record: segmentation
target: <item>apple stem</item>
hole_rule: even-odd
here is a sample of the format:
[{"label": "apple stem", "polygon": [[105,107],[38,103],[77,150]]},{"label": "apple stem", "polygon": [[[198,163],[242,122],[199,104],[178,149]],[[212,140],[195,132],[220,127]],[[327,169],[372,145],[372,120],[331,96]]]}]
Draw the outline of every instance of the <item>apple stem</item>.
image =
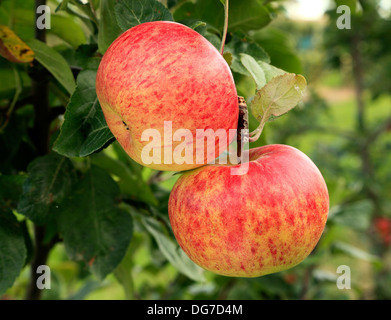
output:
[{"label": "apple stem", "polygon": [[257,141],[260,137],[262,133],[265,123],[265,121],[262,121],[259,126],[256,130],[250,133],[250,135],[249,142],[253,142]]},{"label": "apple stem", "polygon": [[223,56],[224,50],[224,48],[226,40],[227,33],[228,27],[229,8],[229,0],[225,0],[225,6],[224,4],[225,12],[225,17],[224,24],[223,35],[222,40],[221,47],[220,51]]},{"label": "apple stem", "polygon": [[238,100],[239,114],[237,132],[237,151],[238,163],[241,163],[242,149],[243,144],[247,143],[249,141],[248,130],[248,110],[246,102],[244,98],[240,96],[239,95]]}]

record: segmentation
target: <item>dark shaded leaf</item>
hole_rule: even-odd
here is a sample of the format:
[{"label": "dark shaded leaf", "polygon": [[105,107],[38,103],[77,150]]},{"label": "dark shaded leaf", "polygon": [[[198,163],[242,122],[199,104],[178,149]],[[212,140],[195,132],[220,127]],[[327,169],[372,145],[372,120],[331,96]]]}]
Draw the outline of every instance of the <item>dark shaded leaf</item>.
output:
[{"label": "dark shaded leaf", "polygon": [[95,87],[96,71],[90,70],[85,70],[80,73],[77,81],[78,85],[71,99],[64,116],[65,120],[61,128],[61,132],[54,145],[53,149],[60,154],[70,157],[83,157],[91,154],[102,148],[114,138],[108,127],[98,100]]},{"label": "dark shaded leaf", "polygon": [[112,0],[101,0],[101,17],[99,22],[99,26],[98,41],[99,50],[103,55],[110,45],[122,32],[120,27],[118,26],[114,8],[117,2]]},{"label": "dark shaded leaf", "polygon": [[60,223],[60,230],[63,237],[66,250],[71,259],[85,262],[96,276],[103,279],[116,268],[124,257],[132,236],[133,226],[131,216],[126,212],[119,209],[116,203],[116,198],[120,192],[118,186],[105,171],[97,167],[93,166],[90,170],[86,172],[80,181],[74,188],[67,200],[63,204],[59,206],[60,215],[59,219]]},{"label": "dark shaded leaf", "polygon": [[142,23],[154,21],[173,21],[173,18],[170,12],[164,5],[159,2],[155,0],[137,0],[133,1],[123,0],[119,0],[115,7],[115,12],[117,19],[118,24],[121,29],[125,31],[133,27]]},{"label": "dark shaded leaf", "polygon": [[24,237],[22,228],[13,214],[9,209],[5,208],[4,203],[0,202],[0,295],[4,293],[8,288],[12,286],[15,280],[20,273],[24,265],[27,253],[26,250]]},{"label": "dark shaded leaf", "polygon": [[70,191],[75,180],[75,172],[72,164],[69,159],[55,154],[51,154],[37,158],[28,167],[28,177],[24,183],[23,192],[18,205],[18,212],[24,215],[37,224],[43,224],[48,222],[56,213],[58,206]]},{"label": "dark shaded leaf", "polygon": [[143,180],[141,175],[141,171],[133,170],[131,166],[127,165],[120,161],[107,156],[102,154],[98,154],[92,158],[92,162],[97,165],[104,169],[111,174],[115,175],[119,179],[118,184],[120,188],[122,194],[130,196],[136,200],[140,200],[153,205],[157,205],[157,201],[149,186]]}]

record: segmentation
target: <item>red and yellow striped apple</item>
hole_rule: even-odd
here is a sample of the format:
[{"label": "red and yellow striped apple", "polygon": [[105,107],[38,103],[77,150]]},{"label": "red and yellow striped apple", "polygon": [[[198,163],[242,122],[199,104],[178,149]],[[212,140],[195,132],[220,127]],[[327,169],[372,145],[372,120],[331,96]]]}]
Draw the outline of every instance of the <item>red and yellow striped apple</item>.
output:
[{"label": "red and yellow striped apple", "polygon": [[[227,132],[227,147],[230,142],[228,130],[237,128],[238,116],[238,100],[234,81],[229,66],[215,47],[202,36],[192,29],[179,23],[163,21],[155,21],[138,25],[125,32],[114,41],[104,55],[97,72],[96,91],[108,126],[118,141],[131,158],[143,165],[159,170],[178,171],[187,170],[204,165],[211,159],[207,152],[207,144],[203,137],[196,150],[196,129],[215,131],[222,129]],[[192,143],[192,152],[188,152],[183,164],[175,159],[174,152],[177,146]],[[182,129],[189,131],[191,140],[183,141],[179,134],[176,139],[165,135],[171,135]],[[145,146],[156,156],[151,164],[143,160],[142,151]],[[217,138],[209,141],[215,159],[223,150],[219,150],[219,142]],[[152,129],[159,134],[159,139],[142,138],[147,129]],[[196,161],[196,155],[200,153],[204,161]],[[170,131],[165,131],[165,122],[171,125]]]},{"label": "red and yellow striped apple", "polygon": [[184,173],[177,181],[172,190],[169,200],[169,217],[175,237],[186,254],[198,265],[217,274],[235,277],[256,277],[288,269],[298,264],[308,256],[317,244],[324,229],[328,214],[329,198],[326,184],[316,165],[303,153],[295,148],[284,145],[269,145],[249,150],[249,171],[243,175],[231,175],[231,167],[239,165],[209,165]]}]

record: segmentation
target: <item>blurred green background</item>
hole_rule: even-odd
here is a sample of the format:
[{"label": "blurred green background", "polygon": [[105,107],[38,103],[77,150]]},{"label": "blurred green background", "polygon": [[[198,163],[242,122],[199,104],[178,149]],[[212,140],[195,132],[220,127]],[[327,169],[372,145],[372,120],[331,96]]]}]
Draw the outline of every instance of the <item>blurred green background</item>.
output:
[{"label": "blurred green background", "polygon": [[[363,0],[356,1],[262,1],[272,20],[258,30],[246,30],[247,43],[256,43],[270,55],[270,64],[290,72],[304,74],[309,85],[304,101],[287,115],[267,124],[261,140],[252,146],[277,143],[291,145],[303,151],[314,161],[324,176],[330,193],[330,213],[324,233],[314,252],[301,264],[291,270],[253,279],[227,278],[204,271],[204,281],[196,281],[179,270],[166,257],[160,246],[168,241],[175,243],[170,232],[163,239],[133,213],[134,233],[125,259],[117,269],[101,281],[91,274],[86,263],[70,260],[62,242],[56,243],[47,260],[52,272],[52,289],[43,291],[42,299],[391,299],[391,58],[391,6],[387,1]],[[47,36],[47,43],[58,51],[72,66],[79,57],[73,53],[79,45],[97,43],[95,28],[84,21],[86,13],[70,3],[68,9],[53,13],[61,1],[49,1],[52,11],[52,27]],[[154,217],[167,221],[166,209],[169,192],[178,176],[137,167],[140,177],[161,205],[145,209],[144,205],[130,203],[139,211],[146,210]],[[24,40],[35,36],[32,22],[34,18],[33,1],[19,1],[1,0],[0,5],[0,24],[8,25]],[[185,16],[204,21],[209,1],[185,2],[187,1],[160,1],[169,7],[176,21],[183,21]],[[0,104],[2,113],[15,92],[15,76],[9,63],[0,56]],[[30,266],[26,265],[2,299],[24,299],[30,278]],[[233,70],[239,94],[250,100],[255,95],[255,84],[252,78],[234,66]],[[335,8],[346,4],[351,11],[351,29],[338,29],[337,24],[339,16]],[[351,289],[339,289],[336,284],[339,276],[337,270],[340,265],[349,266],[351,274]],[[100,152],[100,156],[119,161],[125,157],[115,142]],[[226,51],[236,54],[233,43],[240,34],[235,31],[228,35]],[[219,34],[201,26],[198,30],[210,40],[219,42]],[[18,117],[28,119],[32,114],[32,107],[27,104],[16,111]],[[28,91],[31,84],[27,73],[22,73],[23,91]],[[106,169],[109,165],[97,156],[91,156],[89,160]],[[60,104],[62,97],[54,87],[52,100]],[[86,159],[74,158],[74,162],[83,168]],[[2,165],[2,173],[11,174],[16,172]],[[27,159],[32,152],[27,146],[22,151]],[[53,125],[53,132],[57,132],[63,118]],[[99,13],[99,1],[93,1],[98,17]],[[249,44],[243,52],[253,52]],[[250,126],[256,126],[254,119],[250,119]],[[32,222],[27,222],[31,234]],[[245,7],[247,1],[242,1],[241,6]],[[14,211],[20,220],[25,219]],[[2,154],[4,164],[7,155]]]}]

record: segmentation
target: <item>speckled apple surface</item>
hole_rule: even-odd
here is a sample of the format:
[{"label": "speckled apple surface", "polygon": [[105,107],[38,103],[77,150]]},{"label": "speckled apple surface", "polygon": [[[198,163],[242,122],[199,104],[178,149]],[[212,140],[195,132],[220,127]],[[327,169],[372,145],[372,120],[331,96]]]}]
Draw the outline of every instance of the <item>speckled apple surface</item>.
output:
[{"label": "speckled apple surface", "polygon": [[329,197],[327,187],[322,175],[314,163],[302,152],[292,147],[284,145],[270,145],[250,150],[248,174],[242,175],[231,175],[232,166],[210,165],[184,173],[178,180],[172,190],[169,201],[169,218],[177,241],[188,256],[198,265],[217,274],[238,277],[256,277],[288,269],[298,264],[308,256],[317,244],[325,227],[329,208]]},{"label": "speckled apple surface", "polygon": [[[109,128],[130,157],[141,164],[158,170],[179,171],[191,169],[206,164],[210,159],[212,152],[216,157],[220,154],[218,138],[208,144],[213,143],[210,154],[207,154],[207,142],[198,144],[204,148],[204,163],[197,164],[196,155],[202,148],[196,149],[196,129],[205,130],[210,129],[214,130],[223,129],[227,131],[227,146],[229,142],[228,129],[237,129],[238,113],[238,103],[236,89],[230,68],[216,48],[197,32],[181,24],[173,22],[157,21],[140,24],[125,32],[115,40],[104,55],[97,72],[96,87],[97,95]],[[179,129],[189,129],[193,138],[193,153],[187,153],[186,163],[177,164],[174,156],[170,164],[169,156],[165,158],[165,150],[174,150],[184,139],[170,143],[164,142],[164,121],[172,121],[172,133]],[[141,141],[142,133],[148,129],[157,129],[161,136],[161,142],[153,144],[152,149],[161,153],[161,164],[145,164],[141,156],[142,149],[153,141]]]}]

